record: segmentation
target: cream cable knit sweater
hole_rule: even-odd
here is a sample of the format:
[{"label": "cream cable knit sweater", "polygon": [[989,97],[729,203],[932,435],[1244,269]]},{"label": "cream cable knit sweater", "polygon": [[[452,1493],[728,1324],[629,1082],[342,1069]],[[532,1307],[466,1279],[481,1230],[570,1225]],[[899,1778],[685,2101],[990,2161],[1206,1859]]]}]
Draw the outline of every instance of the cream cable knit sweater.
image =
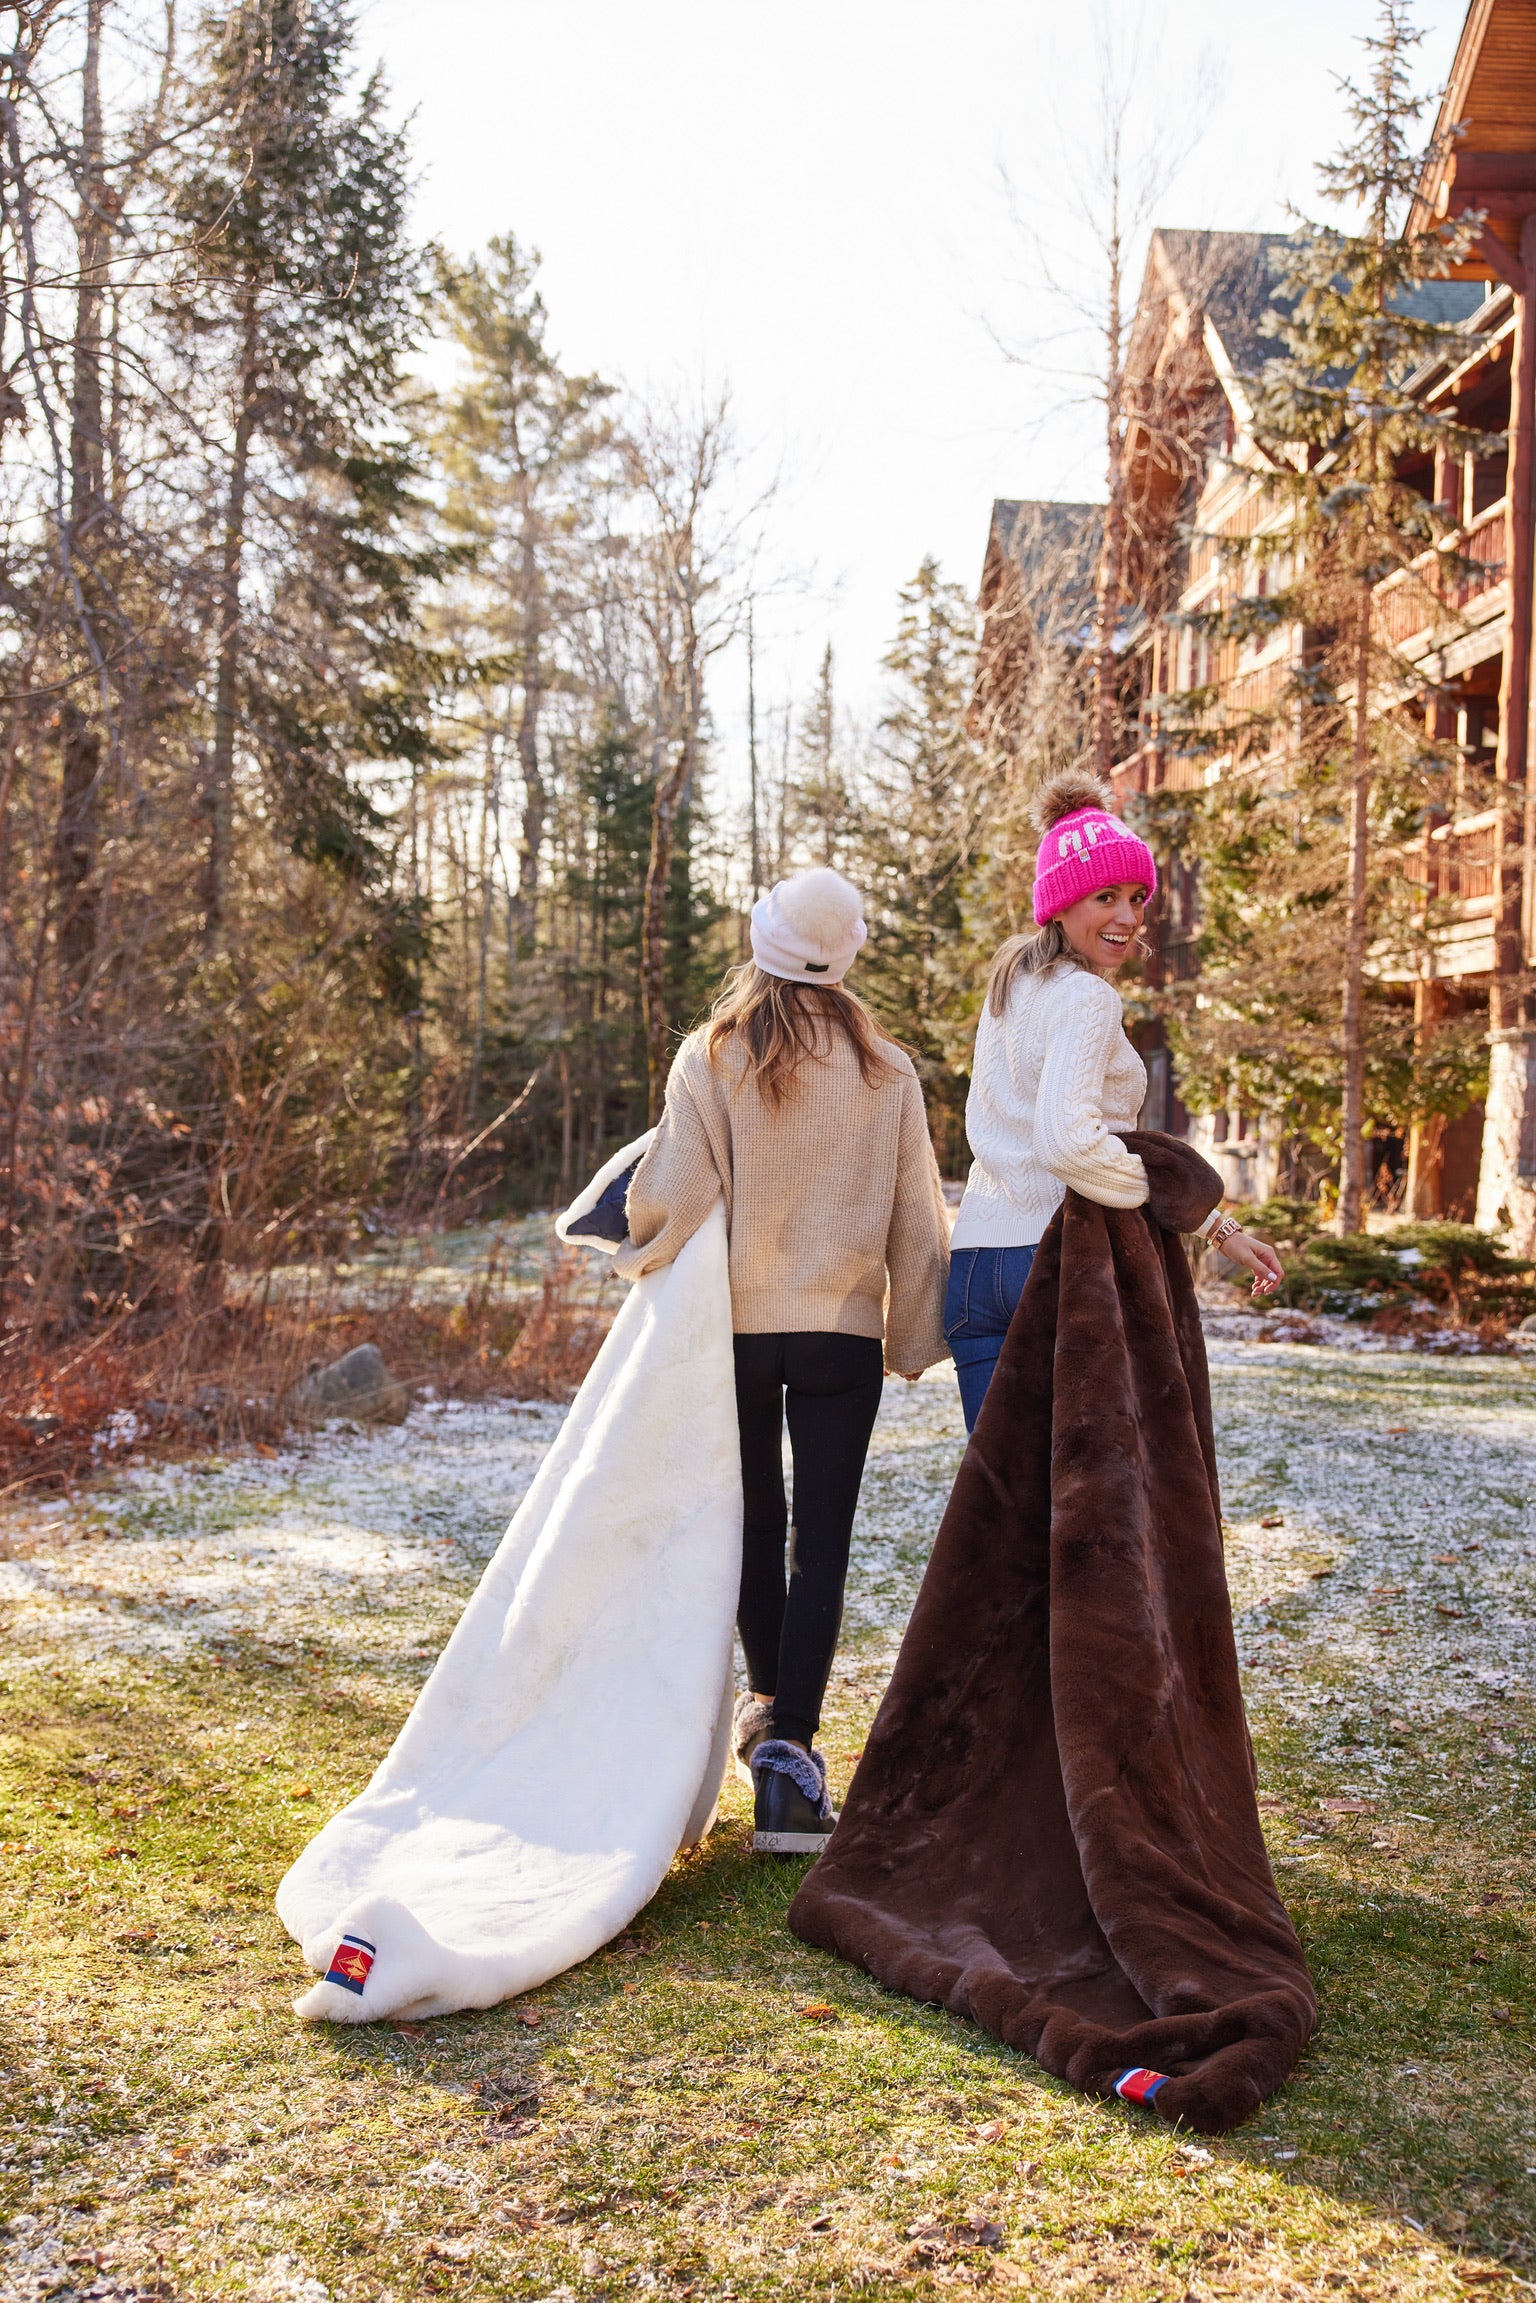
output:
[{"label": "cream cable knit sweater", "polygon": [[1149,1194],[1143,1163],[1119,1143],[1116,1135],[1134,1127],[1146,1093],[1146,1069],[1124,1034],[1121,997],[1109,981],[1070,962],[1060,962],[1042,975],[1016,977],[1003,1018],[985,1008],[978,1026],[965,1122],[974,1160],[952,1238],[952,1249],[1038,1244],[1069,1185],[1102,1205],[1140,1206]]},{"label": "cream cable knit sweater", "polygon": [[728,1041],[713,1064],[696,1033],[682,1044],[669,1077],[664,1115],[626,1197],[631,1242],[614,1259],[619,1273],[632,1279],[671,1261],[724,1193],[730,1237],[729,1264],[734,1329],[738,1333],[829,1332],[885,1338],[885,1364],[890,1371],[912,1375],[948,1356],[942,1324],[949,1232],[919,1083],[908,1057],[893,1047],[886,1051],[892,1074],[878,1087],[865,1086],[854,1051],[840,1035],[830,1041],[824,1061],[803,1065],[796,1090],[775,1110],[745,1078],[740,1048]]}]

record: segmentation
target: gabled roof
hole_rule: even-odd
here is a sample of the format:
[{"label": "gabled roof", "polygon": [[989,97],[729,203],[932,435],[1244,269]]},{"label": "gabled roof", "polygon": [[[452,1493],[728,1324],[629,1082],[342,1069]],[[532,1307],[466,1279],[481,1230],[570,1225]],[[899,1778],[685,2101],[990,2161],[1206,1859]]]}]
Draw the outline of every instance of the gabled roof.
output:
[{"label": "gabled roof", "polygon": [[1007,598],[1010,614],[1024,607],[1031,619],[1057,634],[1070,632],[1091,614],[1104,508],[1099,504],[1067,501],[999,499],[994,501],[978,602],[985,616]]},{"label": "gabled roof", "polygon": [[1412,229],[1426,231],[1439,219],[1474,211],[1486,216],[1486,225],[1464,258],[1447,263],[1447,270],[1463,276],[1512,279],[1511,255],[1518,248],[1522,223],[1536,200],[1536,9],[1530,0],[1471,0],[1410,218]]},{"label": "gabled roof", "polygon": [[1154,232],[1148,262],[1149,278],[1156,268],[1163,288],[1192,315],[1200,314],[1216,334],[1230,370],[1239,375],[1261,365],[1271,345],[1262,325],[1273,304],[1275,279],[1291,235],[1273,232],[1205,231],[1163,227]]},{"label": "gabled roof", "polygon": [[1103,506],[1095,503],[1048,500],[997,499],[992,508],[990,541],[1027,576],[1044,571],[1047,562],[1064,557],[1071,561],[1086,560],[1090,566],[1097,549]]},{"label": "gabled roof", "polygon": [[[1182,302],[1190,315],[1204,314],[1207,347],[1217,373],[1229,392],[1233,380],[1257,373],[1280,349],[1267,322],[1285,306],[1277,291],[1295,235],[1282,233],[1196,231],[1162,228],[1154,233],[1148,266],[1149,277],[1157,266],[1163,286]],[[1485,293],[1477,282],[1467,280],[1437,279],[1420,283],[1403,298],[1403,309],[1438,324],[1460,324],[1477,309]]]}]

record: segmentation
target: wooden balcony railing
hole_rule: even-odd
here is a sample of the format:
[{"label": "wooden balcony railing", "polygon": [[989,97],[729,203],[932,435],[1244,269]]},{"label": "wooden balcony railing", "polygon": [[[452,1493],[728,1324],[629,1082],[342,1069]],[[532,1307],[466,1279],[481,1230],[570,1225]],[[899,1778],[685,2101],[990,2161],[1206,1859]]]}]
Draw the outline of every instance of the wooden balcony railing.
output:
[{"label": "wooden balcony railing", "polygon": [[1467,903],[1492,896],[1498,812],[1493,811],[1434,827],[1426,840],[1401,851],[1404,877],[1423,887],[1431,898]]},{"label": "wooden balcony railing", "polygon": [[1155,734],[1111,769],[1111,781],[1118,799],[1132,793],[1200,789],[1206,784],[1208,762],[1204,753],[1180,753]]},{"label": "wooden balcony railing", "polygon": [[1412,641],[1426,642],[1502,581],[1504,572],[1505,505],[1502,498],[1442,546],[1423,552],[1406,568],[1386,577],[1376,592],[1379,633],[1389,645],[1408,653]]},{"label": "wooden balcony railing", "polygon": [[1294,667],[1290,656],[1273,658],[1246,671],[1238,671],[1222,685],[1219,708],[1221,718],[1229,722],[1246,720],[1270,710],[1290,680]]}]

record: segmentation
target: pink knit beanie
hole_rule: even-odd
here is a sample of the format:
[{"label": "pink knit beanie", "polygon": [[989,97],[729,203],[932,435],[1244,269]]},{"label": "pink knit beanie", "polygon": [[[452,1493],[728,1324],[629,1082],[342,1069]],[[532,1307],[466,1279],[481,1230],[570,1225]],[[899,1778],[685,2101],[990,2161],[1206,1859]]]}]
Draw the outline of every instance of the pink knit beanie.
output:
[{"label": "pink knit beanie", "polygon": [[1111,794],[1100,779],[1082,770],[1066,770],[1053,777],[1036,798],[1034,813],[1042,834],[1035,864],[1032,914],[1041,927],[1081,898],[1122,882],[1141,882],[1150,898],[1158,883],[1155,862],[1150,848],[1111,809]]}]

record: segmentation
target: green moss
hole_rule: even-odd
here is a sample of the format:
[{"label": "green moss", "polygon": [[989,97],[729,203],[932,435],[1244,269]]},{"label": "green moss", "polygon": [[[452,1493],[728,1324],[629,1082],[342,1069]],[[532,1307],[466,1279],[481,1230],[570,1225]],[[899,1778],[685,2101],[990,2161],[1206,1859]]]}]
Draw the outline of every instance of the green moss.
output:
[{"label": "green moss", "polygon": [[[352,1789],[387,1743],[408,1692],[380,1676],[362,1705],[333,1705],[306,1683],[241,1663],[219,1669],[133,1668],[112,1691],[58,1677],[12,1693],[0,1759],[11,1927],[3,1952],[12,2161],[3,2178],[7,2212],[36,2215],[69,2255],[103,2253],[118,2277],[185,2296],[380,2295],[593,2296],[639,2291],[775,2298],[851,2293],[922,2296],[977,2282],[1031,2294],[1452,2296],[1532,2265],[1535,1856],[1519,1799],[1493,1824],[1447,1797],[1447,1777],[1475,1756],[1443,1741],[1397,1784],[1391,1817],[1328,1817],[1317,1807],[1342,1781],[1295,1727],[1257,1723],[1275,1854],[1324,1996],[1324,2022],[1295,2082],[1246,2129],[1198,2156],[1142,2115],[1083,2101],[968,2024],[900,1998],[792,1940],[781,1923],[800,1868],[753,1862],[740,1792],[708,1845],[680,1863],[627,1939],[525,2002],[410,2029],[309,2030],[288,2013],[303,1969],[270,1911],[271,1886],[320,1816]],[[877,1678],[842,1686],[828,1739],[840,1774],[863,1734]],[[537,2123],[494,2120],[486,2080],[537,2088]],[[1002,2226],[1001,2247],[974,2246],[969,2220]],[[1438,1826],[1403,1819],[1435,1787]]]}]

